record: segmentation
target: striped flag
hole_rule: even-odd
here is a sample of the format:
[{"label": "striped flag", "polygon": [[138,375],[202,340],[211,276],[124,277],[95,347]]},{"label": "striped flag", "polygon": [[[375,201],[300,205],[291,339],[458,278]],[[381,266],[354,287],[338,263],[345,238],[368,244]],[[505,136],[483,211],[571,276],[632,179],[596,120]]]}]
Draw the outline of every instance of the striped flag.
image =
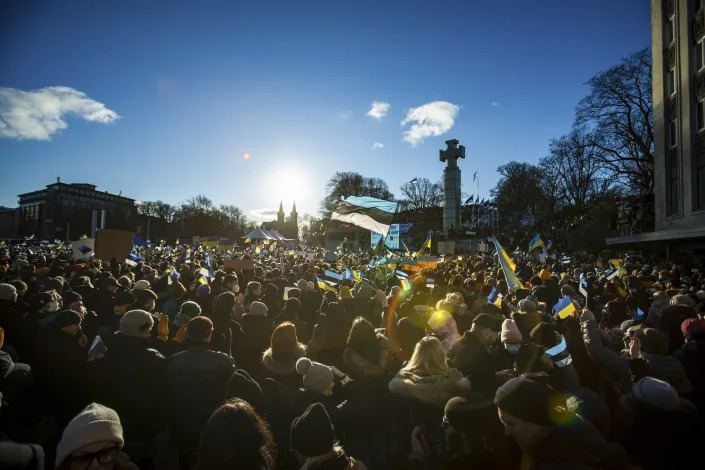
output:
[{"label": "striped flag", "polygon": [[411,285],[407,278],[401,278],[400,280],[401,286],[404,291],[409,290],[411,289]]},{"label": "striped flag", "polygon": [[569,296],[565,295],[554,307],[554,311],[560,319],[564,319],[576,311],[576,309]]},{"label": "striped flag", "polygon": [[381,233],[384,237],[388,234],[393,216],[397,209],[397,203],[393,202],[365,196],[349,196],[338,205],[331,215],[331,219],[353,224],[377,233]]},{"label": "striped flag", "polygon": [[536,248],[543,246],[544,244],[539,234],[538,234],[530,241],[529,246],[529,252]]},{"label": "striped flag", "polygon": [[495,238],[494,241],[500,264],[504,273],[508,288],[513,291],[523,288],[522,284],[516,276],[514,272],[515,266],[513,269],[509,257],[504,249]]}]

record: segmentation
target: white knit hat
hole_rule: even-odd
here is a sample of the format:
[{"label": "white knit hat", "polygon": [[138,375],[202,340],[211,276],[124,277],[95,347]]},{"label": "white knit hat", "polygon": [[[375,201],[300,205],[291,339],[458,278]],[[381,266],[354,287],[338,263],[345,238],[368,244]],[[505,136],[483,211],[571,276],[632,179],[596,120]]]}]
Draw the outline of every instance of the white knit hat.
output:
[{"label": "white knit hat", "polygon": [[73,453],[81,448],[97,442],[116,442],[121,448],[124,444],[122,428],[119,417],[115,411],[97,403],[92,403],[71,420],[64,430],[62,437],[57,447],[55,468],[59,467],[64,460]]},{"label": "white knit hat", "polygon": [[680,403],[680,398],[677,391],[667,382],[651,377],[644,377],[637,382],[633,387],[633,394],[642,402],[657,408],[668,410],[673,410],[679,407]]}]

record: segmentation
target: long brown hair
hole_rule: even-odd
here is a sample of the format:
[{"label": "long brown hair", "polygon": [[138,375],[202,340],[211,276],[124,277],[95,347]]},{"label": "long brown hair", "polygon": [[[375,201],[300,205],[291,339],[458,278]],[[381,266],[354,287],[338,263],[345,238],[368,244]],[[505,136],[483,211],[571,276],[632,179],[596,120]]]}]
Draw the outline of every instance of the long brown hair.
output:
[{"label": "long brown hair", "polygon": [[371,323],[362,316],[358,316],[353,321],[347,341],[347,346],[369,361],[375,363],[378,361],[380,352],[378,346],[376,333]]},{"label": "long brown hair", "polygon": [[254,410],[246,401],[235,398],[218,407],[210,417],[203,430],[197,461],[194,470],[248,470],[275,469],[276,447],[269,426]]},{"label": "long brown hair", "polygon": [[284,361],[290,359],[295,356],[297,350],[300,345],[297,338],[296,326],[291,322],[283,322],[275,328],[271,336],[270,343],[270,347],[272,354],[272,358],[276,361]]}]

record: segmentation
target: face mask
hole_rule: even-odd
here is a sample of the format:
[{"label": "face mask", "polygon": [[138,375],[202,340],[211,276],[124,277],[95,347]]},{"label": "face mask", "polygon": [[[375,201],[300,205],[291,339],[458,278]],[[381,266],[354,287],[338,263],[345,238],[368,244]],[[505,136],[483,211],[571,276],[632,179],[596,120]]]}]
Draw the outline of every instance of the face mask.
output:
[{"label": "face mask", "polygon": [[58,309],[58,302],[57,302],[53,300],[47,304],[47,311],[50,312],[56,312]]},{"label": "face mask", "polygon": [[516,354],[518,351],[520,347],[520,345],[510,344],[504,344],[505,348],[508,352],[512,354]]},{"label": "face mask", "polygon": [[237,293],[238,293],[240,289],[238,284],[236,284],[231,288],[232,292]]}]

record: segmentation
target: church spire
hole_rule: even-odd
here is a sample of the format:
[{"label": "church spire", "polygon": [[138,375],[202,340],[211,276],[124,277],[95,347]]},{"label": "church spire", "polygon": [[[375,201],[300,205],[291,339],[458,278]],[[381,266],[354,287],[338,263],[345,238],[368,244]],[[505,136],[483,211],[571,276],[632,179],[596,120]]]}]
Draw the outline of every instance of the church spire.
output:
[{"label": "church spire", "polygon": [[280,201],[280,206],[279,210],[277,214],[277,221],[280,223],[284,223],[285,213],[284,215],[283,206],[283,201]]},{"label": "church spire", "polygon": [[292,214],[297,214],[296,205],[295,200],[293,203]]}]

